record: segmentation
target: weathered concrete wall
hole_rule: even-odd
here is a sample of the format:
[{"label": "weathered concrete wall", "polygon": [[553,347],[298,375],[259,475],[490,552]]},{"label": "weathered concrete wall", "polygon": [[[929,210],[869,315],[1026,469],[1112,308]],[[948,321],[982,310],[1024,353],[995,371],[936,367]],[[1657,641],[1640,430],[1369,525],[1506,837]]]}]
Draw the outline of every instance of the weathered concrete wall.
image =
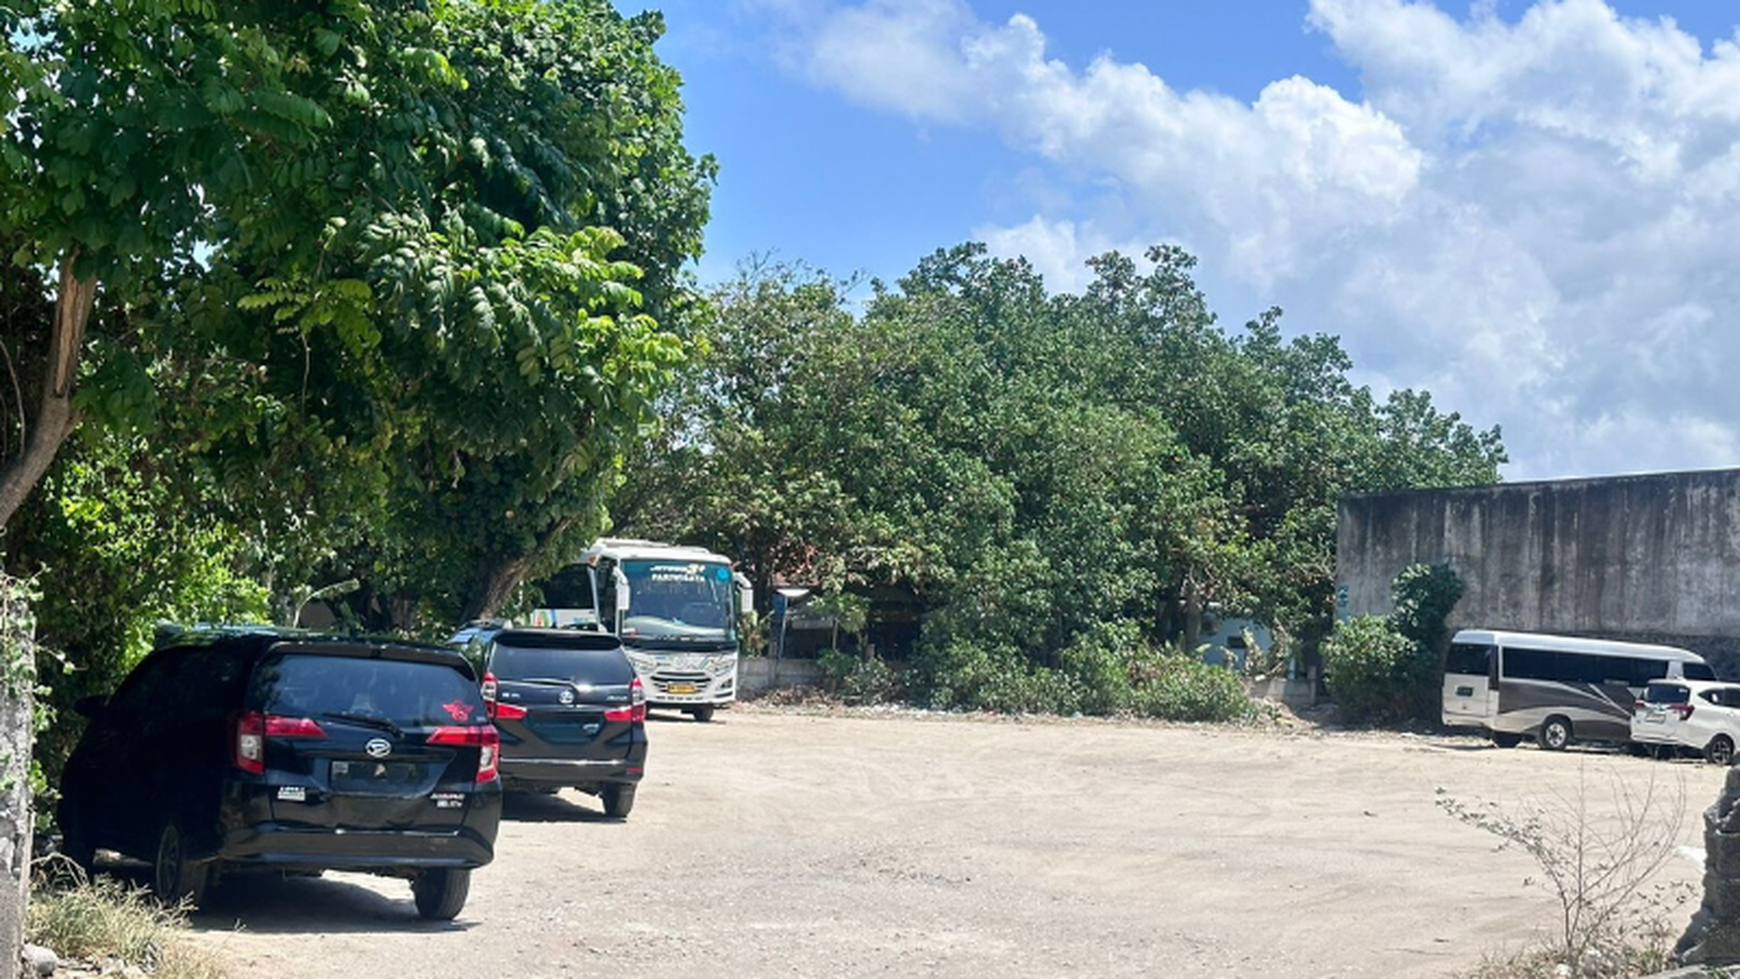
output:
[{"label": "weathered concrete wall", "polygon": [[1704,653],[1725,675],[1740,676],[1740,469],[1353,496],[1339,502],[1336,574],[1350,615],[1390,611],[1390,582],[1401,569],[1413,563],[1449,562],[1466,583],[1466,593],[1452,616],[1452,627],[1483,627],[1668,642]]}]

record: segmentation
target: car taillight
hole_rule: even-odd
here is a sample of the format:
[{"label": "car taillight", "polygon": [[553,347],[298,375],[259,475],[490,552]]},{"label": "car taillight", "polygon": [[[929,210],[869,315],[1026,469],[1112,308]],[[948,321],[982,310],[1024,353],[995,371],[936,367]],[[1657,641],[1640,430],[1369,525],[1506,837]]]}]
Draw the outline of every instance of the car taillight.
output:
[{"label": "car taillight", "polygon": [[236,717],[232,746],[233,750],[232,761],[238,769],[254,774],[264,774],[264,716],[257,712],[244,712]]},{"label": "car taillight", "polygon": [[631,706],[621,708],[607,709],[604,713],[605,720],[615,722],[645,722],[647,714],[646,698],[642,681],[637,677],[631,681],[630,696]]},{"label": "car taillight", "polygon": [[1634,713],[1646,710],[1648,707],[1648,703],[1643,700],[1639,699],[1634,701]]},{"label": "car taillight", "polygon": [[493,716],[497,719],[508,719],[512,720],[523,719],[527,714],[526,709],[518,705],[504,702],[497,702],[494,706]]},{"label": "car taillight", "polygon": [[1689,703],[1680,703],[1671,705],[1672,709],[1677,712],[1681,720],[1689,719],[1693,712],[1693,705]]},{"label": "car taillight", "polygon": [[255,774],[264,774],[264,740],[268,737],[306,739],[325,739],[327,734],[312,718],[283,716],[250,711],[236,715],[232,748],[232,761],[238,769]]},{"label": "car taillight", "polygon": [[486,715],[492,718],[496,717],[499,709],[498,704],[499,682],[492,672],[486,672],[480,684],[481,695],[486,707]]},{"label": "car taillight", "polygon": [[478,766],[475,782],[486,783],[498,777],[500,735],[493,726],[467,726],[463,727],[440,727],[431,732],[426,743],[433,745],[475,746],[479,748]]}]

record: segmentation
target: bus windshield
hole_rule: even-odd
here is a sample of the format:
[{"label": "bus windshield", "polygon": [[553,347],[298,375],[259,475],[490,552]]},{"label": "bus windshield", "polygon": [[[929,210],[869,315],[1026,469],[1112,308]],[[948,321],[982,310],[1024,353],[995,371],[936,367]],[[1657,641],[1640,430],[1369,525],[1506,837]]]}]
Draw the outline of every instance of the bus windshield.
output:
[{"label": "bus windshield", "polygon": [[622,620],[621,636],[655,639],[735,641],[733,609],[735,588],[729,567],[723,563],[641,560],[626,560],[620,565],[630,587],[630,605]]}]

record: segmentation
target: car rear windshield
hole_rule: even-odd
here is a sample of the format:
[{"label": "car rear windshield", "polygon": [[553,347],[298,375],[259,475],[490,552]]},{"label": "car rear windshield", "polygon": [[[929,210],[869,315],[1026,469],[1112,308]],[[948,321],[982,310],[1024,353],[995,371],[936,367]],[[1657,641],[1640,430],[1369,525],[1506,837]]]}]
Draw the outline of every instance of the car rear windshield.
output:
[{"label": "car rear windshield", "polygon": [[558,679],[600,684],[628,684],[633,680],[634,672],[625,655],[617,648],[603,650],[532,647],[505,645],[498,642],[490,662],[490,670],[499,680]]},{"label": "car rear windshield", "polygon": [[457,668],[432,662],[315,654],[289,653],[268,657],[255,672],[256,701],[266,713],[297,716],[352,715],[384,719],[402,727],[424,727],[476,722],[485,715],[481,695],[473,681]]},{"label": "car rear windshield", "polygon": [[1689,691],[1687,687],[1675,684],[1650,683],[1646,689],[1644,699],[1647,703],[1656,704],[1674,704],[1687,702],[1689,697]]}]

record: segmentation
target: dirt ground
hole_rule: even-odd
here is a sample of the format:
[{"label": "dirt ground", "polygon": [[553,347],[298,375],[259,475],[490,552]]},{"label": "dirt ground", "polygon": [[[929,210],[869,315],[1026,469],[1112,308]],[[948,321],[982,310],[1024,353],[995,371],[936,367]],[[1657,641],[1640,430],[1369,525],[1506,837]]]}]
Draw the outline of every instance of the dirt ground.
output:
[{"label": "dirt ground", "polygon": [[[1701,847],[1700,812],[1717,796],[1723,772],[1704,763],[1651,761],[1600,751],[1501,750],[1467,739],[1058,721],[1030,722],[901,714],[810,713],[754,708],[723,712],[713,724],[655,720],[647,781],[627,822],[605,821],[589,796],[511,799],[493,864],[477,873],[461,920],[439,927],[418,921],[405,883],[352,876],[233,884],[194,920],[201,940],[219,951],[237,977],[568,976],[602,973],[713,977],[804,976],[1444,976],[1542,936],[1555,920],[1553,899],[1526,883],[1533,863],[1436,808],[1438,790],[1476,805],[1577,794],[1580,780],[1595,811],[1607,806],[1615,782],[1685,795],[1681,842]],[[1696,882],[1697,867],[1675,859],[1663,879]]]}]

